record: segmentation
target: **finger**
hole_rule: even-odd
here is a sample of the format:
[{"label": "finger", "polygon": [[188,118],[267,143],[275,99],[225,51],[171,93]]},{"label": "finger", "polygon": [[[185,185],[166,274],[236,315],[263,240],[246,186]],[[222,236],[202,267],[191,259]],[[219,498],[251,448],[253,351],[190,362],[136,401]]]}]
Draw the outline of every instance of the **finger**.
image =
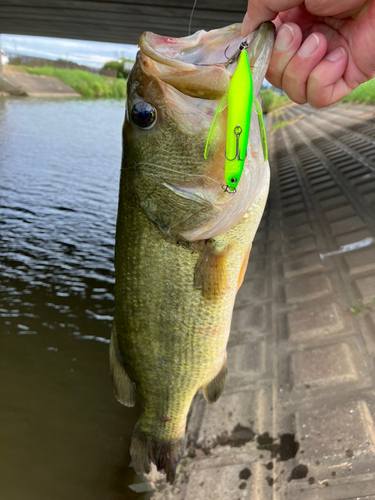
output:
[{"label": "finger", "polygon": [[300,104],[307,102],[307,83],[311,72],[315,67],[325,56],[327,48],[327,41],[323,34],[319,33],[311,33],[306,39],[296,53],[291,59],[287,65],[283,74],[282,83],[282,88],[293,101]]},{"label": "finger", "polygon": [[242,36],[247,36],[259,26],[262,22],[274,20],[278,13],[289,9],[303,3],[304,0],[248,0],[248,6],[247,11],[243,20],[241,31]]},{"label": "finger", "polygon": [[348,63],[348,53],[344,48],[340,47],[331,52],[311,71],[307,85],[307,102],[312,106],[316,108],[320,108],[331,105],[350,93],[353,89],[346,83],[343,77]]},{"label": "finger", "polygon": [[356,13],[358,10],[362,8],[365,3],[365,0],[341,0],[337,2],[330,0],[306,0],[305,4],[308,11],[317,16],[335,16],[342,15],[348,17]]},{"label": "finger", "polygon": [[289,62],[298,50],[302,42],[302,32],[298,25],[290,23],[280,25],[277,31],[273,50],[266,76],[267,80],[273,85],[278,88],[282,88],[282,83],[284,72]]},{"label": "finger", "polygon": [[[272,20],[276,17],[277,13],[272,11],[266,8],[264,11],[257,13],[253,11],[250,18],[248,11],[244,16],[241,28],[241,33],[242,37],[246,37],[259,26],[262,22]],[[256,17],[255,14],[259,14]]]}]

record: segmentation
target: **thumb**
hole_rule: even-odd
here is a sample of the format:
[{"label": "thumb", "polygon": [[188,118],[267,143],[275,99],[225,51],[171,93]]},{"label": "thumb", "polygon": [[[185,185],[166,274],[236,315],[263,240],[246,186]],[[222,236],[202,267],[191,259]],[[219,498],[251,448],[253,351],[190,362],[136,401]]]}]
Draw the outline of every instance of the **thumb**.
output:
[{"label": "thumb", "polygon": [[304,0],[248,0],[248,4],[247,11],[244,17],[241,30],[241,35],[244,37],[248,35],[257,28],[262,22],[275,20],[279,12],[283,12],[301,4],[304,3]]}]

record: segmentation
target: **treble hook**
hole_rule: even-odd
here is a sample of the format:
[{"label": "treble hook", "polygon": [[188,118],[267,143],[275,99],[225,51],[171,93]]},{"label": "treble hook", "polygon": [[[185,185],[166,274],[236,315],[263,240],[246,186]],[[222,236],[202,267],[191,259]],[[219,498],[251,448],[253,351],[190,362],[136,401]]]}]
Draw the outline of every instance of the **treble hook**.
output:
[{"label": "treble hook", "polygon": [[239,147],[239,139],[242,132],[242,129],[240,125],[238,124],[234,129],[234,133],[236,137],[236,153],[234,157],[235,158],[229,159],[226,155],[226,149],[225,152],[225,156],[226,160],[231,161],[237,160],[240,161],[244,161],[246,158],[247,154],[245,152],[245,157],[243,158],[242,159],[240,154]]},{"label": "treble hook", "polygon": [[231,64],[235,63],[238,59],[242,51],[242,50],[247,49],[249,45],[247,40],[243,40],[245,41],[242,41],[239,47],[235,52],[230,58],[227,55],[227,51],[231,44],[227,45],[227,46],[224,52],[224,56],[226,57],[227,61],[224,65],[224,66],[228,66]]}]

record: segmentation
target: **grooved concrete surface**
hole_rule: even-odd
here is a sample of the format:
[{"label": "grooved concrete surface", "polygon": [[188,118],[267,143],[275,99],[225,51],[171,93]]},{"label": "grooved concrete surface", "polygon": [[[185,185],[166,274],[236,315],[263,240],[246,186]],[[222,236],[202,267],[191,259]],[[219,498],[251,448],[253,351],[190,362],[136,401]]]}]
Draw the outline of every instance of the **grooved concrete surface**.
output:
[{"label": "grooved concrete surface", "polygon": [[[375,216],[375,107],[346,107],[341,105],[318,112],[307,106],[292,106],[269,116],[268,128],[277,121],[295,120],[293,124],[269,133],[270,159],[272,178],[269,201],[254,244],[245,281],[237,297],[228,349],[228,373],[227,387],[218,402],[209,406],[198,396],[193,406],[188,426],[188,441],[175,486],[169,487],[155,475],[153,500],[167,499],[180,500],[273,500],[292,499],[315,500],[375,500]],[[368,246],[342,253],[330,254],[359,241]]]}]

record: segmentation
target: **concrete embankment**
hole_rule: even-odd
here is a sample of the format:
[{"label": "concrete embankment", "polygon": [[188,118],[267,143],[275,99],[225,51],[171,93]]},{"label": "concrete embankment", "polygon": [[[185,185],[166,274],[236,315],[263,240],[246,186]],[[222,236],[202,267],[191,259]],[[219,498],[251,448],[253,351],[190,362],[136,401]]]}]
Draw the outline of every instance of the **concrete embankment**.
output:
[{"label": "concrete embankment", "polygon": [[11,95],[26,95],[32,97],[80,97],[80,95],[67,85],[56,78],[29,74],[23,71],[14,69],[9,67],[5,67],[0,78],[0,93],[4,92]]}]

